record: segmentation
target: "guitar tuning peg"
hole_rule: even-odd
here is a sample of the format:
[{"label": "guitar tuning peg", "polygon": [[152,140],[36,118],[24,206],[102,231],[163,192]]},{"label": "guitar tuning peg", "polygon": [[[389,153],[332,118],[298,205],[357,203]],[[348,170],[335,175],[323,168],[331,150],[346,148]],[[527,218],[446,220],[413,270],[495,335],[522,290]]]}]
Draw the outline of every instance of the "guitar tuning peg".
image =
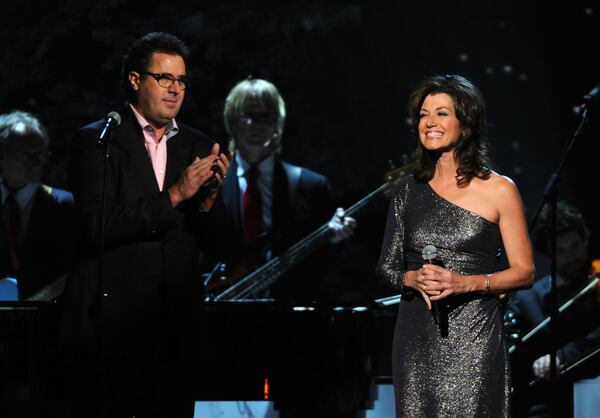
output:
[{"label": "guitar tuning peg", "polygon": [[393,170],[396,169],[396,166],[392,159],[388,160],[388,164],[389,170]]}]

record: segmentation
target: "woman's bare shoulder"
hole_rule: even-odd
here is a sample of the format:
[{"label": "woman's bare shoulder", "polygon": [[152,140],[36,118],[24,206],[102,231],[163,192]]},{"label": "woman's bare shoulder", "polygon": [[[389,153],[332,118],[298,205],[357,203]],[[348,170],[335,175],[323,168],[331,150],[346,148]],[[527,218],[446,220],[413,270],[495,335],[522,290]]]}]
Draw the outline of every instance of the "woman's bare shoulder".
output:
[{"label": "woman's bare shoulder", "polygon": [[521,201],[520,193],[516,184],[510,177],[492,171],[489,178],[481,182],[486,195],[491,201],[495,202],[497,207],[501,207],[510,204],[508,205]]},{"label": "woman's bare shoulder", "polygon": [[517,190],[516,183],[509,177],[498,173],[492,170],[488,179],[474,178],[472,181],[477,187],[481,187],[487,191],[496,192],[508,192],[512,191]]}]

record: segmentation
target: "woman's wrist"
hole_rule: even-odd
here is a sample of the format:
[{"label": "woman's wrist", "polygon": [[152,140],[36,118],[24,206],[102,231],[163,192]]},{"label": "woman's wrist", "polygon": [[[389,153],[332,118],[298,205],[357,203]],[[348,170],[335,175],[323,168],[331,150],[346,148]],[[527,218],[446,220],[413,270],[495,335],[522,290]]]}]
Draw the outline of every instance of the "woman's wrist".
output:
[{"label": "woman's wrist", "polygon": [[468,292],[486,294],[487,279],[489,279],[486,274],[478,274],[474,275],[465,277],[466,280],[464,281],[468,283]]},{"label": "woman's wrist", "polygon": [[485,274],[477,275],[481,278],[477,281],[480,283],[479,287],[479,291],[484,295],[490,295],[492,292],[492,274],[486,273],[488,274]]},{"label": "woman's wrist", "polygon": [[485,274],[485,288],[484,293],[485,295],[489,295],[491,292],[491,280],[492,274]]},{"label": "woman's wrist", "polygon": [[403,282],[403,287],[406,287],[415,288],[415,271],[407,271],[405,274]]}]

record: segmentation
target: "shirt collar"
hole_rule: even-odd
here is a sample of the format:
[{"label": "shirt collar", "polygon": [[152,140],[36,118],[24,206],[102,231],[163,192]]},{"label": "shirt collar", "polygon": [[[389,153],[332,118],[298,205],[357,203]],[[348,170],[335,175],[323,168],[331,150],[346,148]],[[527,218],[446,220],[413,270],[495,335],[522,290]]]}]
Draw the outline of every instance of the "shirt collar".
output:
[{"label": "shirt collar", "polygon": [[13,194],[18,205],[21,210],[24,210],[25,208],[33,198],[40,184],[39,182],[30,183],[19,190],[15,193],[11,193],[5,186],[2,182],[0,182],[1,196],[1,203],[4,204],[7,197],[11,194]]},{"label": "shirt collar", "polygon": [[[269,176],[273,173],[274,167],[274,156],[275,155],[271,154],[257,165],[257,167],[260,176]],[[237,171],[236,173],[238,177],[245,177],[246,173],[250,168],[250,164],[243,158],[238,151],[236,154]]]},{"label": "shirt collar", "polygon": [[[139,113],[130,102],[129,105],[133,112],[136,119],[142,130],[147,131],[155,131],[155,128]],[[177,123],[175,119],[172,119],[167,123],[164,135],[167,139],[179,131]]]}]

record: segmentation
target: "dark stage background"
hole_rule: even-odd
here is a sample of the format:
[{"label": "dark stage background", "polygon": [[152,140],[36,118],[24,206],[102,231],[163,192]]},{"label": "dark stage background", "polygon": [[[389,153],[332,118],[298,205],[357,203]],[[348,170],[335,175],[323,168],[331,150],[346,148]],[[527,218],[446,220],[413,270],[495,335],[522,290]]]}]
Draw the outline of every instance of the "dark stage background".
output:
[{"label": "dark stage background", "polygon": [[[66,0],[60,1],[9,0],[3,3],[0,59],[0,113],[19,108],[37,114],[49,129],[53,154],[46,180],[51,185],[68,188],[64,171],[71,132],[113,110],[123,101],[119,83],[120,58],[133,39],[156,29],[175,33],[193,48],[187,70],[193,83],[178,119],[226,143],[222,117],[223,100],[234,83],[250,75],[268,79],[277,84],[287,103],[288,116],[284,140],[284,157],[329,176],[340,204],[348,206],[381,184],[389,160],[399,163],[403,154],[410,153],[415,145],[407,119],[406,103],[409,90],[424,77],[438,73],[459,73],[477,82],[487,99],[490,138],[498,171],[515,179],[521,190],[530,217],[540,202],[542,189],[559,161],[560,152],[576,127],[574,108],[600,79],[600,73],[591,62],[598,58],[598,10],[589,1],[572,0],[555,7],[536,2],[420,2],[307,0],[302,2],[248,1],[243,0],[212,2],[185,1]],[[597,188],[598,171],[596,161],[600,105],[590,109],[591,120],[566,164],[560,188],[561,195],[582,209],[595,232],[600,227],[592,197]],[[341,268],[347,284],[346,298],[370,296],[375,293],[373,268],[378,256],[388,203],[381,199],[359,217],[360,228],[347,249],[353,257]],[[593,235],[594,256],[600,254],[600,236]]]}]

